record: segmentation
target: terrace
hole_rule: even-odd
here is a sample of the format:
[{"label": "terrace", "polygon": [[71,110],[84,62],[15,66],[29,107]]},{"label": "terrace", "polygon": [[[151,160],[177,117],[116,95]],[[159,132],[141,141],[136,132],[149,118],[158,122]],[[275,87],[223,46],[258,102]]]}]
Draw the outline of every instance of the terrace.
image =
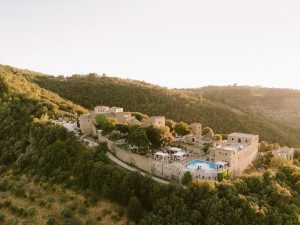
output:
[{"label": "terrace", "polygon": [[244,144],[232,142],[224,141],[221,145],[217,146],[216,147],[216,148],[221,149],[229,150],[233,151],[238,150],[238,151],[243,149],[249,145],[245,144]]},{"label": "terrace", "polygon": [[154,153],[154,160],[159,161],[167,162],[169,163],[178,162],[182,162],[187,160],[190,159],[191,155],[192,154],[188,153],[182,149],[181,148],[173,147],[167,147],[161,151]]}]

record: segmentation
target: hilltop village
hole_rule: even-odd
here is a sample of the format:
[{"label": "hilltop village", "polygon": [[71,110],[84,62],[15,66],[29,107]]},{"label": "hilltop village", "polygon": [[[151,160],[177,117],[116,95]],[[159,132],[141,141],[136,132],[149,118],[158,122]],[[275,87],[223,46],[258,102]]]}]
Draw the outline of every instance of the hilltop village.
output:
[{"label": "hilltop village", "polygon": [[[110,151],[118,158],[124,162],[159,177],[170,180],[175,180],[181,182],[187,174],[193,179],[220,180],[227,177],[234,177],[242,173],[258,156],[259,140],[259,136],[254,134],[234,133],[225,136],[215,135],[210,128],[206,128],[202,129],[201,123],[193,123],[186,126],[181,122],[174,127],[170,123],[164,116],[155,116],[149,117],[143,114],[134,112],[124,112],[123,108],[119,107],[97,106],[93,110],[86,114],[80,116],[79,121],[81,133],[85,136],[96,137],[99,142],[106,142]],[[272,151],[274,155],[292,161],[294,150],[293,148],[279,148]],[[158,145],[151,144],[145,145],[144,140],[151,139],[142,134],[152,133],[162,140]],[[138,152],[140,148],[146,150],[142,152]],[[136,138],[134,143],[133,138]]]}]

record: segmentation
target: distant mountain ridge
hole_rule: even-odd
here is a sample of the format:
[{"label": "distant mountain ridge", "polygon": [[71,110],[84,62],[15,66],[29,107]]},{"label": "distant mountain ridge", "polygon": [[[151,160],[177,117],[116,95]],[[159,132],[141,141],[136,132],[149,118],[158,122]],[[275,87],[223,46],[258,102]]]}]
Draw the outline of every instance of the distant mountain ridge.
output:
[{"label": "distant mountain ridge", "polygon": [[215,102],[220,102],[224,104],[238,109],[244,112],[249,113],[260,114],[266,117],[285,124],[298,130],[300,130],[300,91],[292,89],[269,88],[245,86],[225,86],[221,87],[212,86],[196,89],[190,89],[182,90],[185,94],[196,97],[200,95],[209,100]]},{"label": "distant mountain ridge", "polygon": [[[57,77],[34,72],[26,70],[21,70],[6,66],[1,66],[1,68],[22,76],[29,81],[37,84],[41,87],[49,90],[86,108],[92,108],[97,105],[102,104],[112,106],[114,105],[123,107],[127,110],[132,111],[138,111],[152,115],[164,115],[168,118],[179,121],[192,122],[200,122],[205,126],[210,126],[219,133],[228,133],[237,131],[242,132],[259,134],[262,140],[270,142],[278,142],[282,145],[296,146],[300,146],[300,129],[261,112],[253,110],[252,108],[247,106],[247,95],[239,95],[240,87],[230,87],[227,88],[233,91],[222,91],[228,89],[225,87],[207,87],[196,89],[169,89],[139,81],[109,77],[104,75],[89,74],[84,76],[80,75],[74,75],[70,77],[57,76]],[[244,97],[242,100],[238,99],[239,96]],[[275,101],[274,108],[278,104]],[[234,93],[235,88],[237,91],[235,95]]]}]

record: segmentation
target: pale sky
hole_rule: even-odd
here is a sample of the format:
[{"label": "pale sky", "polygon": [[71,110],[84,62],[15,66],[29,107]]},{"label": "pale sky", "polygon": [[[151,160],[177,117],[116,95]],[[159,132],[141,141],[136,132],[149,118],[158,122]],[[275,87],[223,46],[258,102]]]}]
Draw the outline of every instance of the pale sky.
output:
[{"label": "pale sky", "polygon": [[300,89],[300,0],[294,0],[108,0],[0,0],[0,63],[55,75],[96,72],[126,78],[138,79],[168,87],[198,87],[208,85],[224,85],[236,83],[240,85],[261,85],[271,87],[284,87]]}]

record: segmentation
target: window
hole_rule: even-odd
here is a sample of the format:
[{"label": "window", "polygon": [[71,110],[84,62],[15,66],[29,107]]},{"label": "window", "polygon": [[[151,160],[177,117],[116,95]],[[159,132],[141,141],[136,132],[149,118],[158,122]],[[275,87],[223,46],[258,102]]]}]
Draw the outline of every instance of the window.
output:
[{"label": "window", "polygon": [[232,138],[232,142],[234,139],[235,138]]},{"label": "window", "polygon": [[241,139],[239,138],[238,137],[238,142],[241,143]]}]

